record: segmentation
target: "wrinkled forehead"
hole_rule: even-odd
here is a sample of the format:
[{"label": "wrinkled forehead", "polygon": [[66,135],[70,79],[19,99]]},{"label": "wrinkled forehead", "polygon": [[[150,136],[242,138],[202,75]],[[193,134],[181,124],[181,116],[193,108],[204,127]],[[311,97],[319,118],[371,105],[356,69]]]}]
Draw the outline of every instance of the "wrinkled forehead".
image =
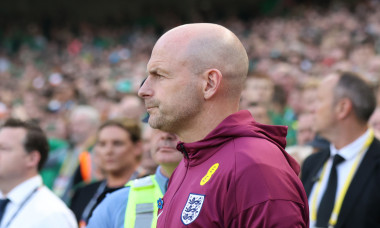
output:
[{"label": "wrinkled forehead", "polygon": [[152,51],[151,56],[147,65],[147,73],[153,73],[166,74],[173,70],[177,67],[181,67],[186,66],[189,59],[185,55],[185,50],[182,44],[176,43],[160,43],[154,47]]},{"label": "wrinkled forehead", "polygon": [[156,43],[153,48],[151,55],[151,59],[152,59],[157,56],[180,57],[179,56],[183,55],[189,42],[186,38],[179,35],[173,34],[175,35],[163,35]]}]

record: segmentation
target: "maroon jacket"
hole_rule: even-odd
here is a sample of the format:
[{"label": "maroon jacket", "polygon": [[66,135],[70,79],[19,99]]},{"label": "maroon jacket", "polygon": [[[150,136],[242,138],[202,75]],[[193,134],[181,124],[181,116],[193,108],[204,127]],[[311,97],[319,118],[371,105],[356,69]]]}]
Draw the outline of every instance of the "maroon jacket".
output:
[{"label": "maroon jacket", "polygon": [[261,227],[266,228],[275,227],[286,228],[309,227],[309,215],[307,198],[302,184],[298,176],[299,164],[285,152],[287,127],[264,125],[256,123],[248,111],[241,111],[229,116],[202,140],[194,143],[185,143],[179,142],[177,148],[184,153],[184,158],[171,177],[167,191],[163,199],[163,207],[158,212],[157,228],[200,227],[206,228],[219,227],[234,228]]}]

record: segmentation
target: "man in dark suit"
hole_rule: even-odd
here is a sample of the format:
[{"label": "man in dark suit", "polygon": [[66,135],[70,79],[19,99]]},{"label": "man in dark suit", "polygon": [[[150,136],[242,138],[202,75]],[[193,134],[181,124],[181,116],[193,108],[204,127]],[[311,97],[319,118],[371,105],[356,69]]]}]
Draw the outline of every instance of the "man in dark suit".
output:
[{"label": "man in dark suit", "polygon": [[310,209],[310,227],[361,228],[369,228],[380,227],[380,142],[374,138],[373,131],[368,128],[368,120],[376,106],[376,99],[372,88],[359,76],[349,72],[341,72],[327,76],[321,83],[318,93],[318,102],[315,109],[315,127],[317,132],[331,143],[329,149],[318,152],[308,157],[303,164],[301,178],[308,196]]}]

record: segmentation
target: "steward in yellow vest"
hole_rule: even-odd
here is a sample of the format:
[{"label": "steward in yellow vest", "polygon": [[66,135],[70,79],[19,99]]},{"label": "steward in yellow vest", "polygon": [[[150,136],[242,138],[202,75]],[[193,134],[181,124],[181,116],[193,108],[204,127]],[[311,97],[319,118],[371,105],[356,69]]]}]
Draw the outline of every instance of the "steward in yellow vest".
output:
[{"label": "steward in yellow vest", "polygon": [[155,179],[155,175],[151,175],[146,177],[134,180],[128,182],[126,186],[130,188],[128,199],[128,203],[126,208],[125,219],[125,228],[130,227],[134,227],[138,228],[147,227],[155,228],[157,220],[158,205],[160,200],[163,196],[163,194],[160,187]]},{"label": "steward in yellow vest", "polygon": [[176,148],[178,139],[175,135],[158,130],[154,130],[151,140],[151,154],[154,161],[159,165],[154,175],[149,176],[128,182],[125,187],[107,195],[105,199],[96,207],[88,223],[87,228],[147,228],[156,227],[157,215],[158,208],[162,208],[164,203],[162,197],[166,191],[170,177],[181,160],[183,156]]}]

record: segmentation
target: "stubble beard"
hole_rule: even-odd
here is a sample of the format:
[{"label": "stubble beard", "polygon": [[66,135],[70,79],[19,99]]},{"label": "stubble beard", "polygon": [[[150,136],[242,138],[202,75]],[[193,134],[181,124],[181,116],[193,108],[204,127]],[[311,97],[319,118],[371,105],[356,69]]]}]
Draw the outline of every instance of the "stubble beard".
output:
[{"label": "stubble beard", "polygon": [[157,106],[157,112],[149,117],[149,125],[153,128],[161,130],[166,132],[173,133],[178,135],[178,132],[183,130],[190,123],[201,110],[202,105],[199,97],[194,93],[190,93],[191,95],[186,97],[180,105],[172,105],[169,110],[161,110],[161,108]]}]

